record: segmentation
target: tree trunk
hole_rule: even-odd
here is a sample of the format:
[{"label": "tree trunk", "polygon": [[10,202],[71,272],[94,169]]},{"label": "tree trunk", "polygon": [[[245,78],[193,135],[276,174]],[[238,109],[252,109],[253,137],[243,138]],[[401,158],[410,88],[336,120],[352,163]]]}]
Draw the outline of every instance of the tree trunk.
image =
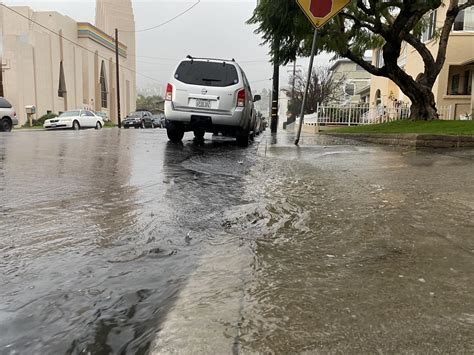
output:
[{"label": "tree trunk", "polygon": [[435,98],[431,86],[422,83],[418,80],[424,80],[422,75],[416,80],[402,72],[398,67],[394,70],[389,72],[389,78],[398,85],[401,90],[411,101],[411,106],[410,119],[413,120],[424,121],[437,120],[439,117],[437,110]]},{"label": "tree trunk", "polygon": [[410,118],[411,120],[426,121],[436,120],[440,118],[439,117],[437,110],[435,98],[431,88],[429,88],[419,83],[415,82],[407,88],[401,87],[402,91],[409,97],[412,103],[411,107]]},{"label": "tree trunk", "polygon": [[422,120],[426,121],[439,119],[439,117],[433,95],[432,96],[429,101],[422,97],[420,99],[412,100],[411,110],[410,115],[410,120]]}]

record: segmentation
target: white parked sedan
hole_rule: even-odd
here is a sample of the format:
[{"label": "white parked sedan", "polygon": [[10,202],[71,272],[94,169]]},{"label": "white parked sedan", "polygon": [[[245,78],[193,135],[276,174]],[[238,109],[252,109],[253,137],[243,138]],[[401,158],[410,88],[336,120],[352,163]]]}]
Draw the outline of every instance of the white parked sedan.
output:
[{"label": "white parked sedan", "polygon": [[78,130],[84,128],[90,128],[101,129],[104,124],[103,118],[95,114],[91,111],[87,110],[77,110],[73,111],[68,111],[63,113],[58,117],[46,120],[45,121],[43,127],[46,129],[71,129]]}]

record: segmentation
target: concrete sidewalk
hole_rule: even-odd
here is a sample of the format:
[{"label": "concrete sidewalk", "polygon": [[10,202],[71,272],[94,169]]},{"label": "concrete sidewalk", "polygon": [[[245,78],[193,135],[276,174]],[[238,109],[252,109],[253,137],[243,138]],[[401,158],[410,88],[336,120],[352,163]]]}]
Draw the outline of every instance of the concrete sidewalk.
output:
[{"label": "concrete sidewalk", "polygon": [[430,148],[469,148],[474,147],[474,135],[443,135],[421,134],[384,134],[368,133],[364,134],[338,133],[331,133],[327,131],[324,134],[329,136],[362,142],[389,145],[393,145]]}]

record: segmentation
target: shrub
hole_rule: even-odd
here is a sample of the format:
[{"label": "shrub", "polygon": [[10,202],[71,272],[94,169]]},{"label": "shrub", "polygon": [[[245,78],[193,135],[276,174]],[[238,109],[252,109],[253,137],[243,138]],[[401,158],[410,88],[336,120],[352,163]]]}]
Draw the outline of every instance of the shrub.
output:
[{"label": "shrub", "polygon": [[[45,120],[57,117],[57,115],[53,113],[48,113],[50,114],[46,114],[35,120],[34,118],[32,121],[33,128],[34,127],[40,127],[44,125]],[[23,128],[27,128],[30,127],[29,124],[28,120],[23,126]]]}]

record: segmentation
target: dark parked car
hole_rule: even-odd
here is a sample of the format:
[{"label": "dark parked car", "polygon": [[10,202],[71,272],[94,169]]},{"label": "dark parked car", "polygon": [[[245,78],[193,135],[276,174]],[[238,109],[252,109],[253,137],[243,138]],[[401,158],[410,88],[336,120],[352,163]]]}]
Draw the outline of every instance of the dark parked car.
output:
[{"label": "dark parked car", "polygon": [[143,115],[144,128],[155,128],[154,126],[153,119],[153,115],[151,112],[147,111],[141,111],[139,112],[144,114]]},{"label": "dark parked car", "polygon": [[268,122],[266,117],[262,117],[262,121],[261,126],[262,131],[265,131],[266,130],[268,126]]},{"label": "dark parked car", "polygon": [[153,115],[153,127],[151,128],[166,128],[165,119],[165,118],[164,114],[160,114],[156,115]]},{"label": "dark parked car", "polygon": [[122,123],[123,127],[127,129],[131,127],[137,128],[135,129],[142,128],[151,127],[152,125],[152,115],[150,112],[146,111],[137,111],[127,116]]},{"label": "dark parked car", "polygon": [[263,117],[261,113],[257,113],[256,117],[254,131],[256,136],[263,132]]}]

